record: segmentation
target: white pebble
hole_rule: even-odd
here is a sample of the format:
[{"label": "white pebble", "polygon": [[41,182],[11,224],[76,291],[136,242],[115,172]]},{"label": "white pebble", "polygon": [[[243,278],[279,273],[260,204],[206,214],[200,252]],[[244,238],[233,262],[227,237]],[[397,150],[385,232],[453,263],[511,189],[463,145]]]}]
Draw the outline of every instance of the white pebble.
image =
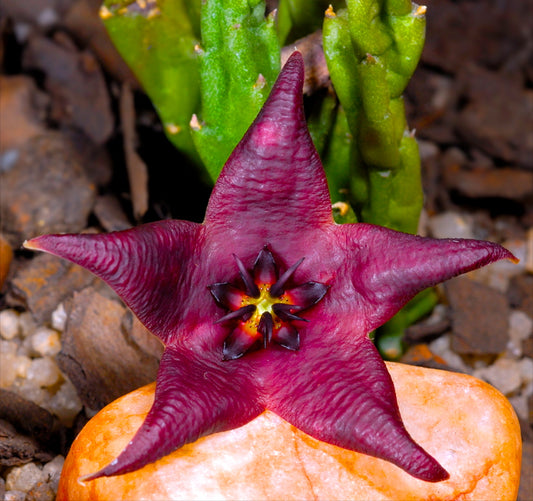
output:
[{"label": "white pebble", "polygon": [[36,353],[33,348],[32,343],[32,336],[30,336],[23,339],[21,344],[18,350],[18,354],[30,357],[34,357]]},{"label": "white pebble", "polygon": [[450,349],[450,339],[449,335],[442,335],[430,343],[430,348],[433,353],[439,356]]},{"label": "white pebble", "polygon": [[509,340],[507,348],[510,354],[518,358],[522,355],[522,342],[530,336],[533,331],[533,320],[525,313],[519,310],[513,310],[509,317]]},{"label": "white pebble", "polygon": [[32,364],[32,360],[26,356],[17,355],[15,362],[15,367],[14,367],[17,377],[26,378],[28,370]]},{"label": "white pebble", "polygon": [[32,382],[35,386],[44,387],[50,387],[57,383],[61,377],[61,373],[55,361],[49,357],[44,357],[32,360],[31,365],[27,371],[27,379]]},{"label": "white pebble", "polygon": [[0,388],[9,388],[14,382],[16,378],[16,355],[10,354],[6,354],[0,353]]},{"label": "white pebble", "polygon": [[64,462],[65,458],[61,455],[58,455],[51,461],[47,463],[43,466],[43,474],[45,474],[50,485],[55,494],[57,494],[58,485]]},{"label": "white pebble", "polygon": [[37,325],[30,312],[24,312],[20,314],[19,320],[22,336],[25,337],[31,336],[37,327]]},{"label": "white pebble", "polygon": [[67,318],[66,310],[65,309],[63,303],[60,303],[58,307],[52,312],[51,319],[52,327],[57,330],[61,332],[64,330]]},{"label": "white pebble", "polygon": [[46,481],[46,478],[41,469],[35,463],[28,463],[19,467],[13,467],[6,476],[6,491],[15,490],[27,492],[37,483]]},{"label": "white pebble", "polygon": [[14,355],[17,353],[18,345],[15,341],[2,341],[4,340],[0,341],[0,356],[5,355]]},{"label": "white pebble", "polygon": [[47,409],[58,417],[62,423],[67,426],[71,426],[74,419],[83,407],[74,387],[70,381],[65,380],[59,389],[51,399],[46,404]]},{"label": "white pebble", "polygon": [[51,398],[50,392],[36,385],[32,380],[26,379],[17,379],[13,385],[10,389],[26,399],[31,401],[37,404],[37,405],[44,406],[47,401]]},{"label": "white pebble", "polygon": [[485,368],[474,371],[474,376],[483,379],[491,384],[505,395],[508,396],[518,390],[522,384],[521,369],[519,363],[515,360],[507,358],[500,358],[492,365]]},{"label": "white pebble", "polygon": [[31,337],[32,348],[37,353],[42,356],[48,355],[51,356],[58,354],[61,349],[60,337],[57,331],[44,327],[39,327]]},{"label": "white pebble", "polygon": [[526,385],[533,381],[533,359],[525,357],[525,358],[521,359],[519,363],[522,380]]},{"label": "white pebble", "polygon": [[21,491],[17,490],[10,490],[6,492],[5,493],[3,500],[4,498],[4,501],[25,501],[26,497],[26,492]]},{"label": "white pebble", "polygon": [[6,340],[10,340],[18,336],[19,332],[20,332],[19,315],[15,310],[8,309],[0,312],[0,336]]}]

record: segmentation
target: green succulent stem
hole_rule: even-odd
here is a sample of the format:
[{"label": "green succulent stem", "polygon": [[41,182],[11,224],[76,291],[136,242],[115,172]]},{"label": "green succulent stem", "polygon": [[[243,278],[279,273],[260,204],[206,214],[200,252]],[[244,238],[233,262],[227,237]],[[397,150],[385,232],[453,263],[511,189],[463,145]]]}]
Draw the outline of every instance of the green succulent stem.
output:
[{"label": "green succulent stem", "polygon": [[[384,226],[407,233],[416,233],[423,202],[418,144],[407,125],[402,94],[418,63],[424,43],[425,29],[425,8],[417,6],[409,0],[346,0],[346,7],[336,13],[329,8],[324,19],[323,34],[324,50],[333,86],[339,101],[339,112],[351,134],[350,153],[343,152],[339,157],[325,157],[326,170],[334,198],[341,196],[353,206],[358,220]],[[436,302],[436,295],[429,292],[418,297],[407,307],[377,332],[376,342],[385,358],[395,358],[402,352],[402,338],[405,327],[428,312]],[[338,132],[344,138],[347,132],[334,129],[333,136]],[[330,138],[331,144],[338,144],[341,138]],[[349,164],[339,164],[349,158]]]},{"label": "green succulent stem", "polygon": [[266,99],[280,69],[280,48],[273,15],[265,17],[265,4],[263,0],[204,0],[202,4],[201,19],[202,42],[198,54],[200,66],[201,111],[192,123],[194,143],[212,179],[216,180],[224,163],[255,117]]},{"label": "green succulent stem", "polygon": [[365,221],[412,233],[416,232],[423,201],[420,176],[420,162],[416,141],[407,127],[402,94],[418,62],[424,42],[425,23],[422,9],[408,1],[347,0],[346,8],[326,15],[323,28],[324,49],[333,85],[346,116],[349,127],[354,139],[352,148],[356,150],[350,158],[358,164],[349,168],[356,180],[345,186],[359,219]]}]

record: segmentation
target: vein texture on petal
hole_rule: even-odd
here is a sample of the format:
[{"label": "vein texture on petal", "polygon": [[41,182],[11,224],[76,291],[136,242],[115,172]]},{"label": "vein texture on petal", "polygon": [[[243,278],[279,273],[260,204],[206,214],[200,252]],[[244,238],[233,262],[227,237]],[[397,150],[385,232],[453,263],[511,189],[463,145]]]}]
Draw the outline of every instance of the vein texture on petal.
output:
[{"label": "vein texture on petal", "polygon": [[366,312],[368,316],[367,332],[383,324],[420,291],[456,276],[481,267],[501,259],[517,260],[510,252],[498,244],[486,241],[463,239],[436,239],[412,235],[369,224],[359,223],[351,225],[341,225],[337,227],[342,245],[346,246],[347,269],[351,287],[367,303]]},{"label": "vein texture on petal", "polygon": [[131,441],[118,458],[98,472],[87,476],[86,480],[121,474],[136,470],[203,436],[241,426],[258,416],[265,409],[258,402],[254,387],[250,382],[252,372],[247,363],[236,365],[223,362],[220,357],[211,356],[204,360],[193,359],[187,352],[168,347],[163,354],[158,375],[154,403],[145,420]]},{"label": "vein texture on petal", "polygon": [[275,229],[290,225],[292,231],[332,222],[331,204],[324,171],[308,131],[304,115],[302,91],[304,71],[302,55],[296,52],[287,62],[262,110],[226,163],[215,186],[208,207],[205,220],[206,225],[216,224],[226,232],[228,227],[248,232],[261,232],[262,228],[270,226],[275,234]]},{"label": "vein texture on petal", "polygon": [[[179,323],[186,297],[191,289],[191,276],[186,270],[195,250],[194,240],[199,238],[201,225],[182,221],[162,221],[140,226],[129,230],[107,234],[47,235],[35,238],[29,242],[32,247],[64,258],[85,268],[104,280],[112,287],[152,333],[156,334],[165,343],[169,341],[169,335]],[[205,299],[210,300],[208,293]]]},{"label": "vein texture on petal", "polygon": [[311,343],[302,342],[301,350],[294,354],[290,363],[282,368],[272,364],[267,377],[268,393],[266,407],[275,412],[301,430],[318,439],[338,446],[384,459],[395,464],[415,477],[428,481],[441,481],[449,476],[435,459],[414,442],[406,430],[400,416],[392,381],[384,363],[370,339],[360,338],[350,345],[330,343],[316,339]]}]

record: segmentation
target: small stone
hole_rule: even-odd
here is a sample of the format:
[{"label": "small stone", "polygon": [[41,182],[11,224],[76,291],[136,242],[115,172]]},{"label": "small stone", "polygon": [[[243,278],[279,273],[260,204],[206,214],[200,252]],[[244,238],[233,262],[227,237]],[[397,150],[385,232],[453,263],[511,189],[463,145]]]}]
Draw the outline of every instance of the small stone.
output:
[{"label": "small stone", "polygon": [[16,363],[16,355],[8,354],[0,354],[0,388],[7,388],[11,386],[14,382],[16,377],[16,373],[14,368]]},{"label": "small stone", "polygon": [[55,394],[46,404],[46,408],[51,412],[56,415],[65,426],[71,426],[74,419],[82,409],[83,406],[77,394],[76,390],[70,381],[66,380]]},{"label": "small stone", "polygon": [[28,357],[23,355],[16,355],[14,363],[14,369],[17,377],[23,378],[27,377],[28,370],[32,364],[32,360]]},{"label": "small stone", "polygon": [[48,482],[55,494],[57,493],[57,489],[60,477],[65,459],[62,455],[58,455],[51,461],[47,463],[43,466],[43,472],[47,477]]},{"label": "small stone", "polygon": [[429,223],[429,228],[431,233],[434,238],[473,238],[472,221],[467,217],[455,212],[446,212],[430,218]]},{"label": "small stone", "polygon": [[37,386],[42,387],[50,387],[57,383],[61,377],[61,373],[55,361],[49,357],[45,357],[32,360],[31,365],[27,372],[27,379]]},{"label": "small stone", "polygon": [[55,494],[52,488],[48,482],[39,482],[28,492],[26,496],[25,501],[54,501],[55,497]]},{"label": "small stone", "polygon": [[51,317],[51,321],[52,327],[58,331],[62,332],[64,329],[66,323],[67,317],[66,311],[63,303],[60,303],[58,307],[52,312]]},{"label": "small stone", "polygon": [[15,310],[8,309],[0,312],[0,335],[3,339],[10,340],[18,336],[19,332],[20,332],[19,315]]},{"label": "small stone", "polygon": [[20,314],[19,319],[20,326],[21,332],[23,337],[27,337],[31,335],[37,329],[37,325],[30,312],[27,311]]},{"label": "small stone", "polygon": [[21,491],[17,490],[10,490],[6,492],[4,497],[4,501],[25,501],[26,496],[26,492]]},{"label": "small stone", "polygon": [[43,356],[47,355],[54,356],[60,352],[61,348],[60,338],[57,331],[44,327],[39,327],[32,336],[32,347],[39,355]]},{"label": "small stone", "polygon": [[13,341],[0,341],[0,388],[9,388],[14,382],[17,375],[18,356],[17,355],[18,344]]},{"label": "small stone", "polygon": [[513,356],[518,357],[522,356],[522,342],[528,338],[533,333],[533,320],[525,313],[519,310],[513,310],[509,317],[509,342],[507,348],[508,352]]},{"label": "small stone", "polygon": [[17,379],[13,385],[10,390],[16,393],[20,396],[40,406],[44,406],[42,405],[49,400],[51,396],[48,391],[35,384],[34,380],[26,379]]},{"label": "small stone", "polygon": [[474,376],[483,379],[491,384],[505,395],[508,396],[512,394],[518,390],[522,384],[521,369],[520,364],[515,360],[507,358],[499,358],[494,364],[486,368],[474,371]]},{"label": "small stone", "polygon": [[16,355],[17,351],[19,345],[14,341],[0,341],[0,356],[9,355]]},{"label": "small stone", "polygon": [[533,359],[529,358],[524,358],[519,361],[520,371],[523,383],[528,384],[533,381]]},{"label": "small stone", "polygon": [[430,350],[438,357],[444,360],[449,367],[459,372],[466,373],[472,372],[459,355],[453,352],[450,348],[451,341],[449,335],[445,335],[438,338],[429,344]]},{"label": "small stone", "polygon": [[452,340],[452,348],[456,353],[463,354],[483,355],[490,354],[500,354],[505,351],[509,340],[508,327],[509,308],[505,294],[465,277],[458,277],[446,282],[445,289],[450,303],[453,335]]},{"label": "small stone", "polygon": [[39,482],[45,481],[46,479],[41,469],[34,463],[29,463],[18,467],[13,467],[6,476],[6,490],[16,490],[24,492],[28,492],[31,488]]}]

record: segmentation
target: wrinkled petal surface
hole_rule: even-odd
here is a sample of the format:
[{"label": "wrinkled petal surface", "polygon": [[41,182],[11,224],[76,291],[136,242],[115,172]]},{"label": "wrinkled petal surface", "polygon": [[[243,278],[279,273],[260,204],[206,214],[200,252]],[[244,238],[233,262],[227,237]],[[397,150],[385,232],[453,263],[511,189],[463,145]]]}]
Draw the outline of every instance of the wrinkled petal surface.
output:
[{"label": "wrinkled petal surface", "polygon": [[119,457],[100,471],[87,476],[85,480],[125,473],[136,470],[205,435],[230,429],[243,425],[259,415],[265,409],[258,404],[254,385],[250,384],[252,371],[246,363],[238,365],[226,363],[212,354],[204,359],[192,358],[186,350],[167,348],[162,357],[158,375],[154,403],[141,427]]},{"label": "wrinkled petal surface", "polygon": [[290,364],[284,364],[283,369],[274,363],[270,366],[272,371],[266,379],[268,383],[268,396],[265,403],[266,407],[275,412],[301,430],[322,441],[384,459],[396,464],[415,477],[432,482],[446,479],[448,475],[435,459],[414,442],[405,429],[399,413],[392,381],[384,363],[370,339],[359,337],[350,344],[333,344],[323,339],[303,340],[300,351],[294,354]]},{"label": "wrinkled petal surface", "polygon": [[35,238],[26,243],[27,248],[44,251],[71,261],[91,271],[110,285],[151,332],[159,337],[165,344],[170,341],[173,333],[177,330],[187,302],[188,291],[195,288],[189,268],[202,227],[198,224],[182,221],[162,221],[140,226],[129,230],[107,234],[47,235]]},{"label": "wrinkled petal surface", "polygon": [[270,242],[270,236],[293,235],[299,231],[315,228],[325,223],[332,223],[331,203],[324,170],[307,128],[304,114],[302,89],[304,72],[301,55],[296,53],[286,63],[263,108],[241,141],[230,156],[217,181],[207,208],[205,224],[215,226],[217,233],[221,232],[220,238],[259,241],[261,246]]},{"label": "wrinkled petal surface", "polygon": [[346,286],[352,288],[366,303],[364,314],[367,320],[367,333],[386,322],[419,292],[438,283],[501,259],[517,260],[511,253],[496,243],[476,240],[458,239],[435,239],[407,234],[374,225],[359,223],[342,225],[337,227],[341,240],[346,247],[346,273],[348,282]]}]

